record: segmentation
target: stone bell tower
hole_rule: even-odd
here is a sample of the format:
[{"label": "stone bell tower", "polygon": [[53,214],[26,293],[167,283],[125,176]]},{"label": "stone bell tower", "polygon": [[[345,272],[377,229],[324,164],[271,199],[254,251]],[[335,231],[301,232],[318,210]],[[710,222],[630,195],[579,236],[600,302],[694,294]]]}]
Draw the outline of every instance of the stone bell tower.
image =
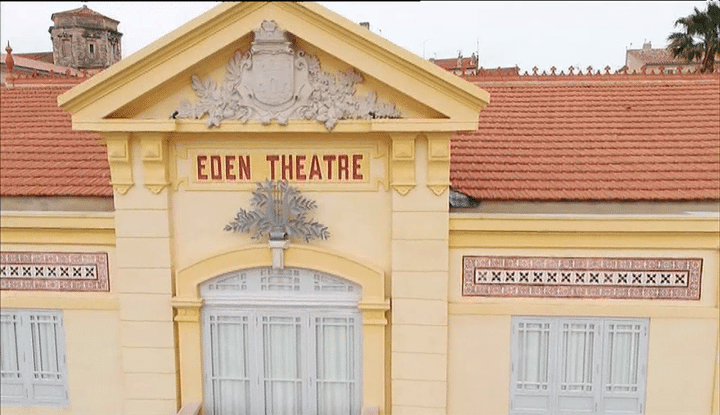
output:
[{"label": "stone bell tower", "polygon": [[55,13],[51,17],[54,23],[49,29],[53,45],[53,56],[54,64],[82,70],[104,69],[119,61],[122,57],[121,48],[121,38],[122,34],[117,31],[118,21],[107,17],[96,12],[84,5],[81,8]]}]

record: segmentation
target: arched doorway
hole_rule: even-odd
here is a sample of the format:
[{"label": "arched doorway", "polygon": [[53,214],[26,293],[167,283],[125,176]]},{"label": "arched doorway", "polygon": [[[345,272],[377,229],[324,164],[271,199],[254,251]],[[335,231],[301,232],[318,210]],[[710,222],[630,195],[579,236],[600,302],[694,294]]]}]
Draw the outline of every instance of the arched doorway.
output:
[{"label": "arched doorway", "polygon": [[358,305],[362,297],[362,289],[358,284],[327,273],[301,268],[274,269],[269,267],[260,267],[225,273],[201,284],[199,288],[203,304],[201,313],[204,387],[204,413],[209,415],[232,414],[309,414],[356,415],[360,413],[362,402],[362,316]]}]

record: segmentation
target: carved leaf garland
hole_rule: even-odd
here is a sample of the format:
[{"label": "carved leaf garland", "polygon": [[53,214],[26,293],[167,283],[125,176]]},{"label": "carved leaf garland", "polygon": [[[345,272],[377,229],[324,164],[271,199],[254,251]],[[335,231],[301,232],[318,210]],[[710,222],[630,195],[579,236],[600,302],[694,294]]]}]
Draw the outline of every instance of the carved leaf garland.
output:
[{"label": "carved leaf garland", "polygon": [[274,182],[267,180],[263,183],[257,183],[257,188],[252,193],[251,204],[252,210],[240,209],[233,220],[225,226],[224,230],[239,233],[252,233],[252,239],[259,240],[265,236],[270,237],[271,232],[279,231],[286,234],[289,239],[301,239],[307,242],[316,239],[327,240],[330,235],[328,228],[324,225],[312,219],[307,219],[307,214],[318,206],[316,202],[301,195],[297,189],[289,185],[286,181]]}]

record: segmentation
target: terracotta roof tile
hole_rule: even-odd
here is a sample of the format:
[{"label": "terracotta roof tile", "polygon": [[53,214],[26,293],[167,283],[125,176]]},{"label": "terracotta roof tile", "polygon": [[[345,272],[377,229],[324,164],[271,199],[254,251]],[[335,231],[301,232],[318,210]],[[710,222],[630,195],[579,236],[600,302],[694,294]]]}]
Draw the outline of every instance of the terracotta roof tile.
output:
[{"label": "terracotta roof tile", "polygon": [[679,77],[656,80],[624,78],[620,75],[601,80],[571,80],[548,82],[542,77],[521,77],[500,82],[485,82],[476,79],[474,83],[491,94],[491,102],[480,114],[478,131],[455,135],[451,147],[451,183],[454,190],[483,200],[574,201],[603,200],[720,200],[720,81],[717,73],[688,80]]},{"label": "terracotta roof tile", "polygon": [[55,86],[35,85],[0,89],[0,196],[113,196],[106,153],[106,146],[98,134],[71,130],[71,117],[57,106],[57,96],[69,89],[72,85]]},{"label": "terracotta roof tile", "polygon": [[473,57],[459,57],[461,58],[432,59],[431,61],[442,68],[447,70],[462,69],[476,69],[478,64],[477,58]]},{"label": "terracotta roof tile", "polygon": [[82,7],[65,11],[53,13],[51,16],[51,18],[53,21],[55,16],[64,16],[71,15],[88,16],[99,17],[105,19],[110,20],[114,22],[119,23],[117,20],[110,18],[92,10],[87,7],[87,5],[83,5]]},{"label": "terracotta roof tile", "polygon": [[[454,190],[484,200],[568,200],[572,201],[617,200],[635,201],[704,200],[720,200],[720,81],[715,74],[707,76],[654,78],[613,75],[599,79],[553,81],[558,77],[518,76],[504,81],[473,81],[491,94],[491,102],[480,115],[478,131],[456,135],[452,140],[451,183]],[[97,134],[72,131],[70,117],[57,107],[56,97],[71,86],[44,86],[3,88],[0,95],[0,196],[112,196],[105,144]]]},{"label": "terracotta roof tile", "polygon": [[[24,68],[30,70],[35,70],[47,73],[52,71],[59,74],[64,73],[68,73],[75,76],[82,76],[82,71],[72,68],[53,64],[52,62],[46,62],[42,60],[36,60],[20,55],[12,54],[15,70],[17,72]],[[5,64],[7,56],[7,54],[0,54],[0,63]]]}]

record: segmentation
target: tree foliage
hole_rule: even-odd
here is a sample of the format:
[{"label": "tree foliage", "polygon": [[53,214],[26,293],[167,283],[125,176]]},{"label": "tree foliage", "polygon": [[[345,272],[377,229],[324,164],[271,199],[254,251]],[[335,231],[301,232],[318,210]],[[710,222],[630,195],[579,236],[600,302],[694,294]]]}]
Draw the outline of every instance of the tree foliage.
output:
[{"label": "tree foliage", "polygon": [[708,2],[707,11],[701,11],[695,8],[693,13],[676,21],[674,27],[681,27],[683,31],[673,32],[668,38],[668,49],[675,58],[681,58],[690,61],[701,61],[701,72],[705,73],[714,71],[715,57],[720,55],[720,5],[716,2]]}]

